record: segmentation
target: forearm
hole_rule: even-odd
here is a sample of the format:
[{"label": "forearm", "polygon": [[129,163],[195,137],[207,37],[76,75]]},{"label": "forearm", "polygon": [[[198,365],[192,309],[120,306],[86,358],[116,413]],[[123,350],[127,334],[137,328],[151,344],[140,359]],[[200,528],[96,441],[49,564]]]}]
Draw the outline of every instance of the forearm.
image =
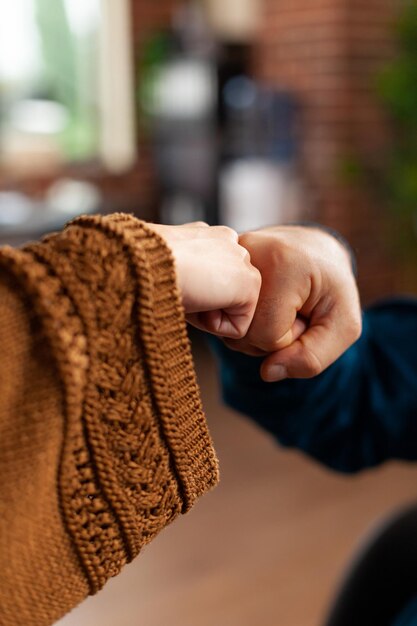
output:
[{"label": "forearm", "polygon": [[0,563],[7,576],[0,592],[0,622],[6,626],[20,622],[36,626],[52,623],[89,593],[94,593],[169,522],[190,508],[196,499],[217,482],[217,465],[201,406],[171,256],[161,239],[140,222],[125,216],[106,218],[85,218],[60,233],[21,251],[3,249],[0,253],[3,294],[0,306],[2,355],[0,359],[1,383],[0,427],[7,435],[1,438],[1,505],[14,520],[10,525],[2,515]]}]

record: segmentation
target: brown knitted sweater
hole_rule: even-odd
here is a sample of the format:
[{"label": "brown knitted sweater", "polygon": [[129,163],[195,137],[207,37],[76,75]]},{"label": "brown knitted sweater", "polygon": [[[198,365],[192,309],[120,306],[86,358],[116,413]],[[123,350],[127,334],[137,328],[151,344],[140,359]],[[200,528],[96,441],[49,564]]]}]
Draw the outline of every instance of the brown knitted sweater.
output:
[{"label": "brown knitted sweater", "polygon": [[125,215],[86,217],[75,220],[61,232],[20,250],[0,248],[0,626],[41,626],[51,624],[90,594],[94,594],[136,556],[142,547],[179,514],[188,511],[198,497],[218,482],[217,463],[201,406],[171,254],[161,239],[139,220]]}]

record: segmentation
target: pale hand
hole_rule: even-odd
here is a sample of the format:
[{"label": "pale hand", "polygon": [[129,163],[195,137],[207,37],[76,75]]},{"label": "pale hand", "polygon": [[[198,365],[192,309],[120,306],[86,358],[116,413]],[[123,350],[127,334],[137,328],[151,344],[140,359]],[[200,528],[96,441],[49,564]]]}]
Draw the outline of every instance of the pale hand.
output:
[{"label": "pale hand", "polygon": [[211,227],[201,221],[180,226],[172,226],[149,224],[165,241],[172,251],[175,261],[178,283],[188,322],[200,329],[225,338],[240,338],[244,337],[252,321],[260,292],[261,280],[259,271],[251,265],[249,252],[239,244],[237,233],[231,229],[223,226]]}]

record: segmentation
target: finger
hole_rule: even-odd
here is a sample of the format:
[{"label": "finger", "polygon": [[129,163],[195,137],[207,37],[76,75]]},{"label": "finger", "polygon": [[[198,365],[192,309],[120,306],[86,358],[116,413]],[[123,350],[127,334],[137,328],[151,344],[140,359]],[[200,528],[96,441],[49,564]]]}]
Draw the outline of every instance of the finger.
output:
[{"label": "finger", "polygon": [[244,304],[230,307],[225,310],[216,310],[200,312],[187,315],[187,321],[192,325],[199,329],[210,333],[222,338],[226,338],[230,340],[239,340],[245,336],[251,324],[256,307],[257,295],[252,288],[252,295],[248,292],[245,294],[247,299]]},{"label": "finger", "polygon": [[254,347],[248,342],[247,343],[246,338],[237,340],[233,339],[222,338],[224,343],[230,350],[238,352],[249,356],[260,357],[265,356],[269,354],[264,351]]},{"label": "finger", "polygon": [[180,227],[195,228],[210,228],[209,224],[203,221],[197,221],[193,222],[188,222],[181,225]]},{"label": "finger", "polygon": [[[217,237],[238,243],[239,239],[238,233],[233,229],[229,227],[221,225],[222,226],[216,226],[211,228],[212,233],[216,235]],[[246,250],[245,248],[245,252],[247,252]]]},{"label": "finger", "polygon": [[247,313],[234,315],[226,313],[222,310],[204,312],[197,315],[197,324],[200,329],[222,338],[240,338],[244,335],[250,323],[251,319]]},{"label": "finger", "polygon": [[294,343],[308,328],[308,324],[306,320],[301,317],[297,317],[293,325],[288,332],[283,335],[276,343],[276,351],[282,350],[288,347]]},{"label": "finger", "polygon": [[227,338],[231,340],[235,338],[240,338],[244,335],[251,320],[248,315],[240,316],[230,316],[221,310],[217,310],[187,315],[187,322],[196,328],[203,331],[217,336],[223,339]]},{"label": "finger", "polygon": [[248,332],[253,320],[257,306],[262,282],[260,272],[251,264],[249,252],[245,248],[238,246],[242,257],[243,267],[238,280],[239,287],[236,293],[233,303],[222,309],[222,315],[219,321],[219,317],[207,320],[209,324],[213,323],[218,325],[216,331],[217,335],[224,338],[237,339],[243,338]]},{"label": "finger", "polygon": [[[187,315],[187,321],[195,327],[223,338],[234,339],[240,339],[246,335],[254,317],[260,290],[261,278],[259,271],[251,265],[249,254],[244,250],[244,260],[246,269],[242,270],[238,280],[241,284],[238,293],[235,295],[233,303],[226,307],[192,313]],[[210,302],[207,303],[209,309]]]},{"label": "finger", "polygon": [[267,382],[275,382],[288,378],[311,378],[320,374],[330,365],[340,357],[343,353],[360,334],[360,327],[355,319],[350,328],[346,327],[341,334],[336,322],[332,319],[309,327],[296,341],[286,348],[275,352],[265,359],[261,367],[261,377]]},{"label": "finger", "polygon": [[256,348],[268,353],[274,351],[278,348],[280,340],[290,331],[297,317],[297,313],[308,298],[311,283],[308,279],[302,281],[301,288],[298,281],[293,278],[299,271],[297,258],[291,264],[291,271],[288,270],[289,263],[287,258],[288,254],[287,246],[277,241],[264,233],[255,238],[249,233],[240,236],[239,243],[250,251],[253,264],[262,272],[262,284],[257,309],[251,326],[245,339],[245,349]]},{"label": "finger", "polygon": [[246,338],[247,344],[269,353],[280,348],[282,339],[290,332],[297,318],[297,314],[308,298],[310,285],[309,281],[299,289],[295,289],[293,277],[275,270],[276,271],[262,274],[262,286],[257,308],[253,321]]},{"label": "finger", "polygon": [[[293,325],[287,333],[285,333],[283,337],[276,342],[276,351],[281,350],[289,346],[297,340],[306,330],[308,326],[307,321],[298,316]],[[228,339],[224,341],[225,345],[230,349],[251,356],[259,357],[268,355],[269,353],[250,344],[247,334],[243,339],[236,340],[232,339]]]}]

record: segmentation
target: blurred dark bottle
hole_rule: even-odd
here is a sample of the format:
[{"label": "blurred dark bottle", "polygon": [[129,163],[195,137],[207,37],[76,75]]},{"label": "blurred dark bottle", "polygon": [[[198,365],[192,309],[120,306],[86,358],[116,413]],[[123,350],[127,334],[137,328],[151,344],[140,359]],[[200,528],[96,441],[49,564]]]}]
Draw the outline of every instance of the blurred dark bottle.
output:
[{"label": "blurred dark bottle", "polygon": [[257,0],[234,0],[230,5],[218,0],[204,0],[204,2],[188,2],[177,10],[170,32],[165,37],[165,52],[152,76],[150,97],[147,104],[150,121],[154,160],[160,188],[160,221],[175,224],[198,220],[225,223],[240,231],[297,219],[302,205],[302,188],[296,174],[297,150],[297,106],[290,94],[260,85],[250,77],[249,70],[252,64],[252,39],[254,34],[257,10]]},{"label": "blurred dark bottle", "polygon": [[231,77],[225,84],[222,92],[223,110],[223,134],[224,138],[219,190],[220,220],[240,232],[274,224],[298,220],[302,211],[302,186],[297,175],[297,126],[298,112],[296,103],[291,94],[258,84],[247,75],[242,74]]},{"label": "blurred dark bottle", "polygon": [[215,222],[217,162],[217,95],[216,46],[208,28],[201,8],[197,3],[183,5],[176,13],[170,37],[170,52],[167,59],[160,67],[153,85],[151,120],[151,131],[155,163],[161,191],[160,220],[165,223],[176,224],[199,220]]}]

